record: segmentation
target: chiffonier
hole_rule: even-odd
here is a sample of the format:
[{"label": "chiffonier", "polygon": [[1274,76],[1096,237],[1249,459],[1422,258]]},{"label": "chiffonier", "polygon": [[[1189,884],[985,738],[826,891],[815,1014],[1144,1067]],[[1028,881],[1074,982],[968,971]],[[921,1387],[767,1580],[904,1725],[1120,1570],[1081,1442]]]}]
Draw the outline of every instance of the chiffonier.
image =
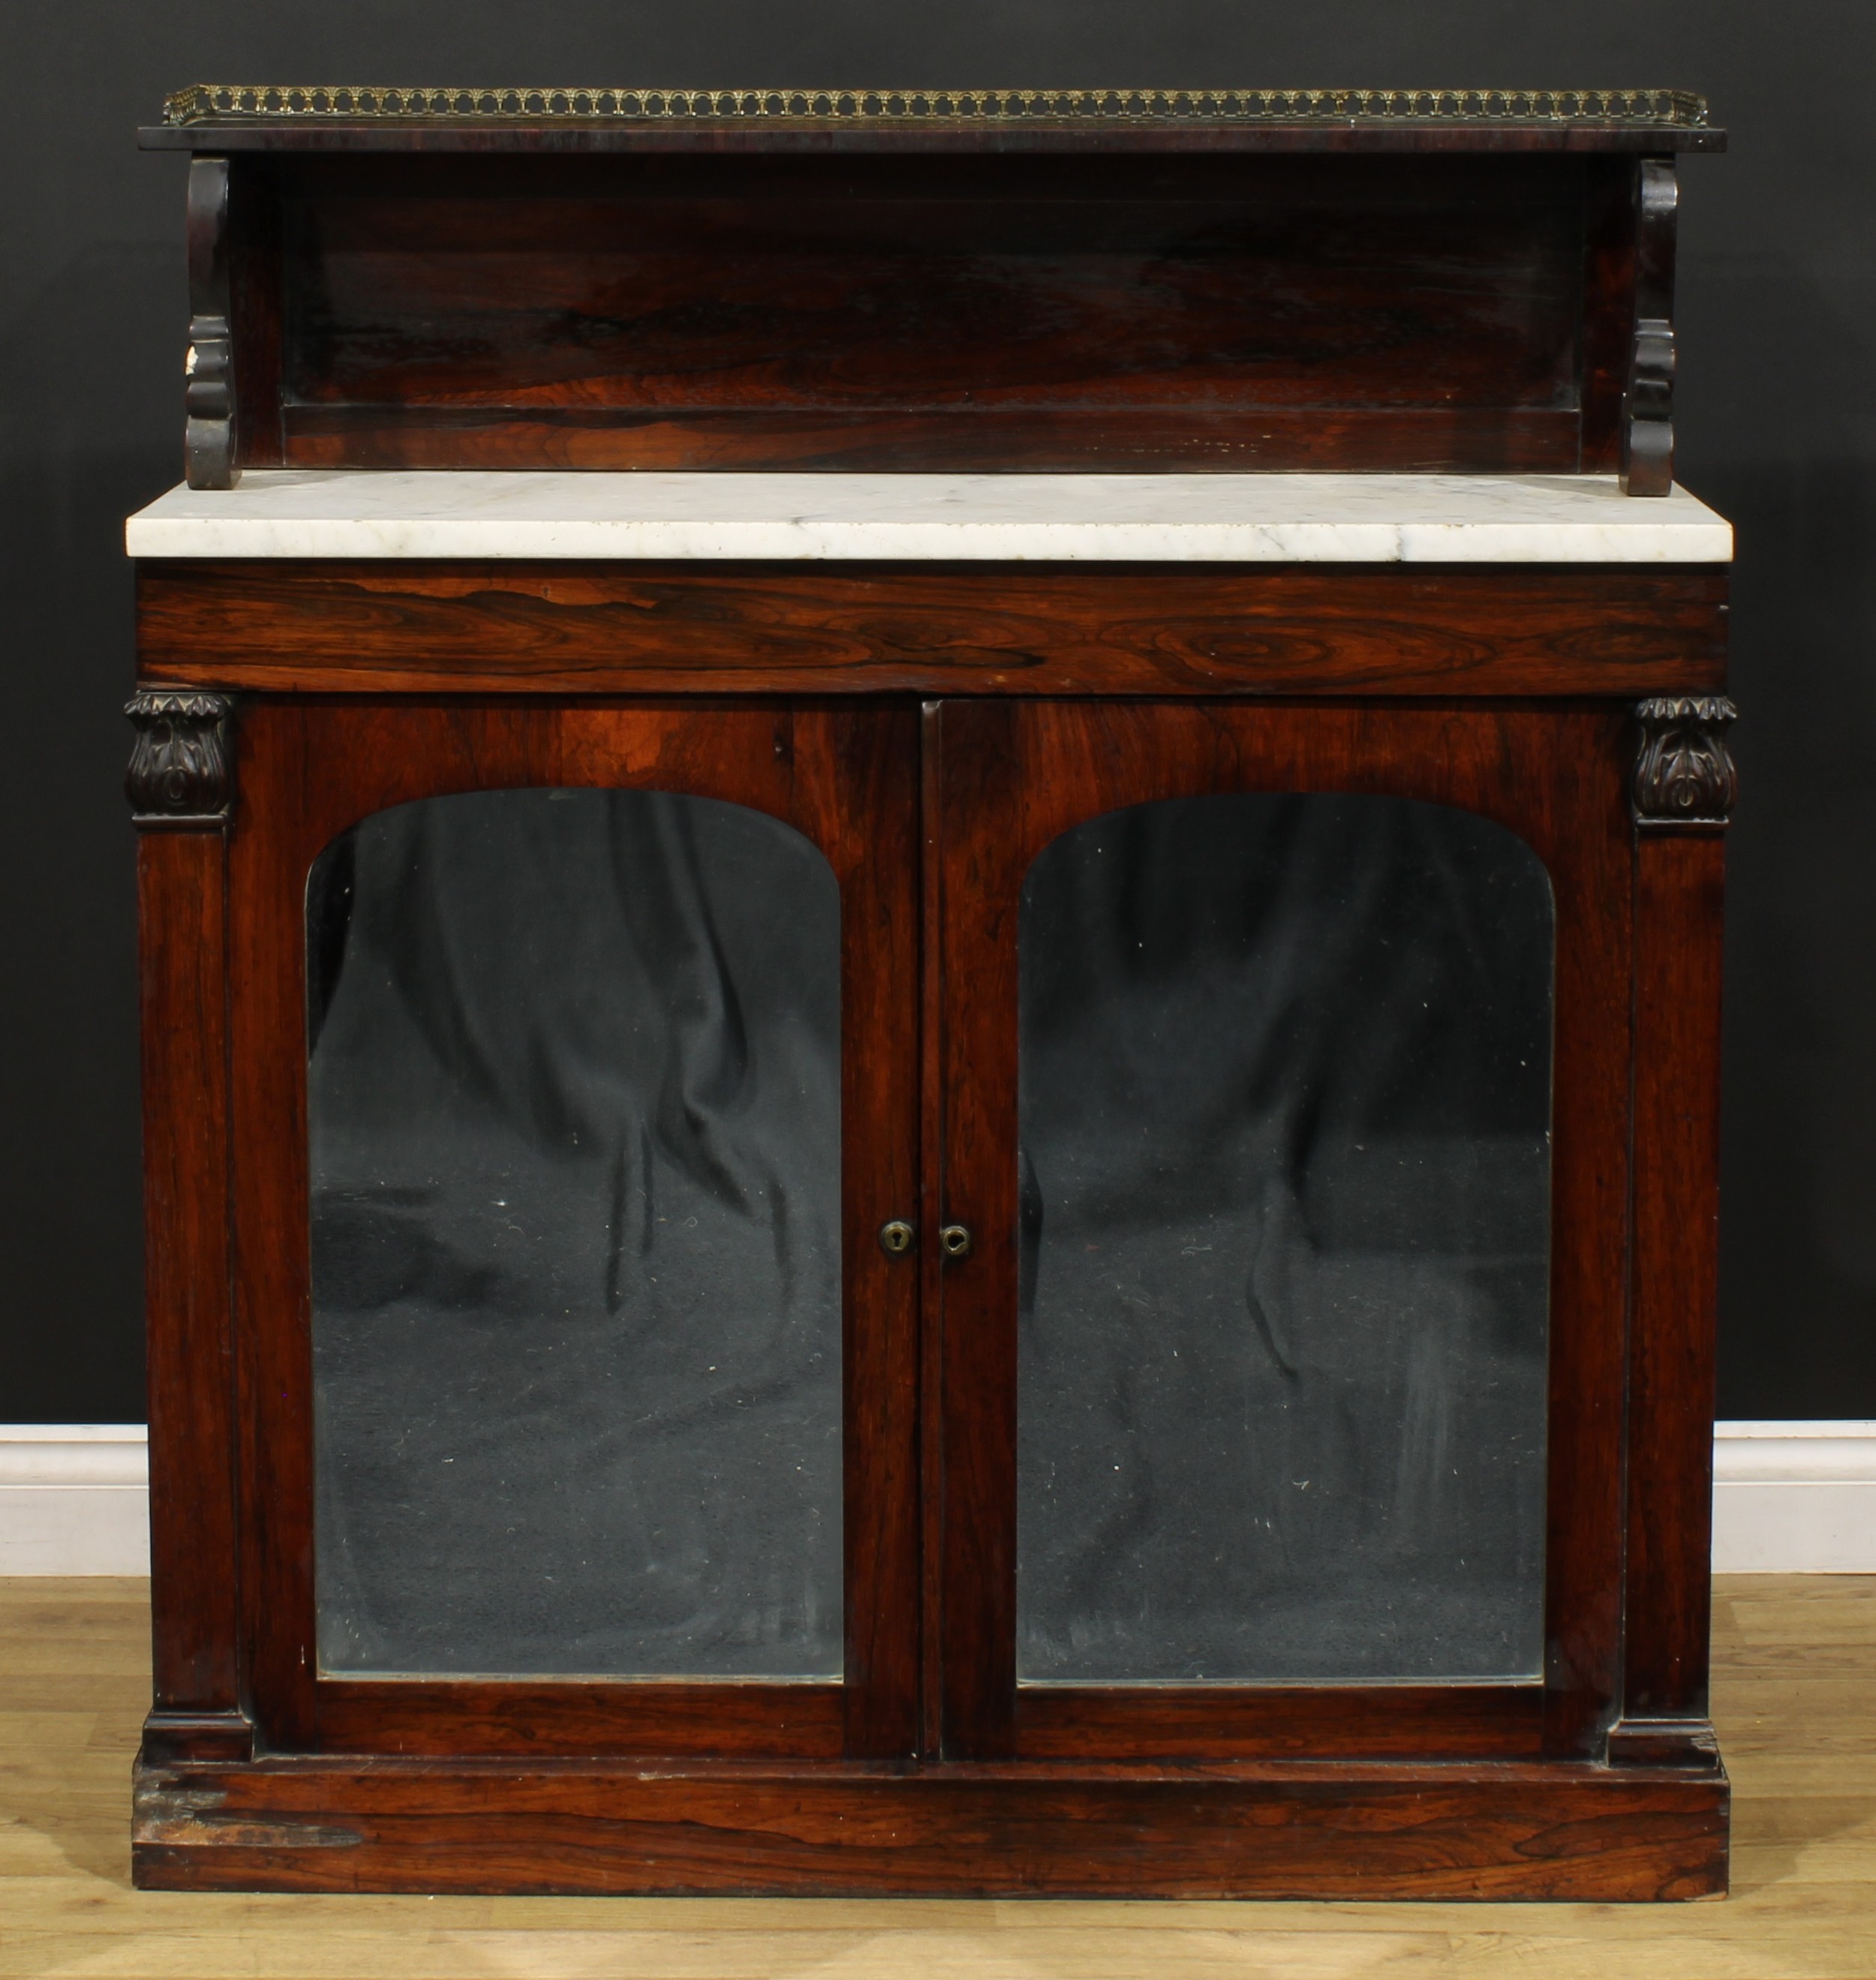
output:
[{"label": "chiffonier", "polygon": [[1706,1714],[1721,836],[1735,793],[1724,673],[1729,529],[1672,479],[1676,160],[1722,145],[1699,98],[1671,91],[797,92],[195,88],[143,141],[188,156],[187,481],[131,520],[139,614],[129,793],[140,835],[155,1685],[136,1776],[135,1874],[145,1886],[253,1889],[1688,1898],[1725,1889],[1728,1792]]}]

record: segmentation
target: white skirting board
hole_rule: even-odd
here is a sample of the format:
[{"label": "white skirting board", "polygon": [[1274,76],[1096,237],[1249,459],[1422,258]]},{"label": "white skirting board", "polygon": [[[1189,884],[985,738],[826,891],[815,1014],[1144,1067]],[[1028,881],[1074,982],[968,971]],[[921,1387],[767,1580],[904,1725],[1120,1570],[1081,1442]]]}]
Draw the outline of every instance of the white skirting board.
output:
[{"label": "white skirting board", "polygon": [[[1876,1420],[1725,1421],[1716,1425],[1714,1563],[1715,1572],[1876,1573]],[[0,1575],[140,1575],[148,1572],[146,1433],[142,1425],[0,1425]]]},{"label": "white skirting board", "polygon": [[1876,1573],[1876,1420],[1722,1421],[1715,1425],[1713,1565],[1716,1573]]},{"label": "white skirting board", "polygon": [[0,1425],[0,1575],[145,1576],[149,1573],[147,1431],[142,1424]]}]

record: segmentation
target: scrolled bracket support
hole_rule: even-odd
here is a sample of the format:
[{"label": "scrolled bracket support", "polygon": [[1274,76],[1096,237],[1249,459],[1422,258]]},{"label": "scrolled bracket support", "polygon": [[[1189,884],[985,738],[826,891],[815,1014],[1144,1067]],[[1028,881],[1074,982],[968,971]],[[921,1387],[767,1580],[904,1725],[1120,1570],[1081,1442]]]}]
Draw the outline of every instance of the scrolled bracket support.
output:
[{"label": "scrolled bracket support", "polygon": [[230,490],[239,477],[236,463],[238,413],[235,390],[229,254],[230,168],[227,157],[198,156],[191,163],[188,191],[188,256],[191,316],[185,370],[185,476],[190,488]]},{"label": "scrolled bracket support", "polygon": [[1621,486],[1628,496],[1665,497],[1672,490],[1674,466],[1673,395],[1678,356],[1673,316],[1678,192],[1675,164],[1671,158],[1644,158],[1638,162],[1635,194],[1635,314],[1622,425]]},{"label": "scrolled bracket support", "polygon": [[1726,730],[1737,718],[1736,706],[1725,696],[1653,697],[1638,703],[1635,714],[1642,734],[1630,782],[1632,816],[1638,828],[1651,831],[1719,831],[1727,826],[1737,797],[1738,772],[1727,743]]},{"label": "scrolled bracket support", "polygon": [[141,829],[215,829],[226,826],[231,809],[234,791],[231,696],[198,689],[146,688],[134,694],[124,709],[135,731],[125,788],[136,825]]}]

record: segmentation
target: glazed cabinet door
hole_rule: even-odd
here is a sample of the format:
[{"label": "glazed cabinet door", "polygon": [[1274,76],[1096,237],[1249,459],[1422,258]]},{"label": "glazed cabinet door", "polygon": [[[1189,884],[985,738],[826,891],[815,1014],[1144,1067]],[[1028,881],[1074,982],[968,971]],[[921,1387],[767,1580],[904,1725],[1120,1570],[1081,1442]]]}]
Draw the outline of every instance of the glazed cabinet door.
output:
[{"label": "glazed cabinet door", "polygon": [[1624,1342],[1631,865],[1620,715],[1593,709],[952,701],[927,713],[940,1018],[930,1078],[943,1101],[937,1313],[930,1361],[940,1413],[930,1623],[945,1752],[977,1759],[1589,1753],[1617,1697],[1621,1564],[1620,1397]]},{"label": "glazed cabinet door", "polygon": [[241,712],[242,796],[230,845],[238,1355],[244,1411],[244,1597],[253,1713],[275,1749],[449,1754],[640,1752],[868,1758],[909,1753],[916,1741],[917,727],[910,710],[770,706],[259,701]]}]

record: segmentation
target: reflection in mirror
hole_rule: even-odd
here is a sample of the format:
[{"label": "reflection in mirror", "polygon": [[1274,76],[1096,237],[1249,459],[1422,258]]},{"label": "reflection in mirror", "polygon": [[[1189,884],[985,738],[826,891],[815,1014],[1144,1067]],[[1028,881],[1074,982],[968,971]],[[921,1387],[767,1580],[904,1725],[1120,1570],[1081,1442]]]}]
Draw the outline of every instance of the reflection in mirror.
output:
[{"label": "reflection in mirror", "polygon": [[1542,1663],[1553,908],[1547,875],[1531,849],[1490,821],[1439,806],[1373,796],[1225,795],[1164,801],[1094,819],[1055,840],[1033,864],[1022,900],[1019,1674],[1027,1681],[1318,1682],[1536,1678]]},{"label": "reflection in mirror", "polygon": [[311,872],[307,898],[319,1662],[328,1673],[839,1677],[842,1665],[838,885],[820,851],[773,817],[716,800],[639,792],[509,790],[433,799],[374,816],[329,846]]}]

